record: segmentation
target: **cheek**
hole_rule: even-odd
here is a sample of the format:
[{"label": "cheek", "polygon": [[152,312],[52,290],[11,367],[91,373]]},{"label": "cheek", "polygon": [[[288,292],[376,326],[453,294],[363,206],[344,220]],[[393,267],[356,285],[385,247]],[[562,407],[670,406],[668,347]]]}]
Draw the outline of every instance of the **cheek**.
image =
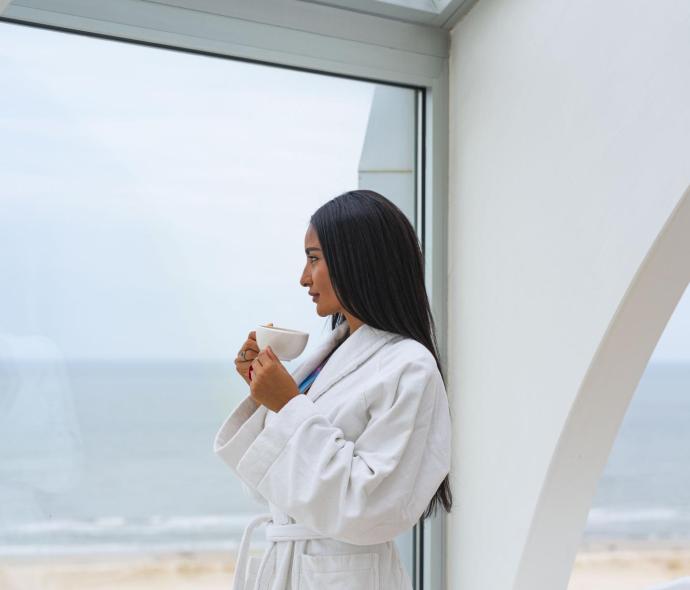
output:
[{"label": "cheek", "polygon": [[313,290],[328,298],[333,294],[333,291],[329,275],[328,270],[323,261],[319,261],[310,268],[311,280],[314,287]]},{"label": "cheek", "polygon": [[327,272],[320,268],[313,276],[315,284],[318,284],[319,290],[320,293],[329,294],[333,291],[330,284],[330,280]]}]

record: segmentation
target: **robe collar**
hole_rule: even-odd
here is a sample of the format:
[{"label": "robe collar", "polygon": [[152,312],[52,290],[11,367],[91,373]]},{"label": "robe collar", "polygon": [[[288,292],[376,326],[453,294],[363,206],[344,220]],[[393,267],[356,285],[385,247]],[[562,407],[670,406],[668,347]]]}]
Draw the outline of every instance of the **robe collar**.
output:
[{"label": "robe collar", "polygon": [[[363,324],[347,337],[334,352],[313,383],[306,394],[308,399],[315,401],[339,381],[359,367],[384,345],[398,335],[394,333],[374,328],[367,324]],[[349,330],[348,322],[344,321],[331,332],[323,343],[318,346],[292,374],[293,378],[298,385],[337,345]]]}]

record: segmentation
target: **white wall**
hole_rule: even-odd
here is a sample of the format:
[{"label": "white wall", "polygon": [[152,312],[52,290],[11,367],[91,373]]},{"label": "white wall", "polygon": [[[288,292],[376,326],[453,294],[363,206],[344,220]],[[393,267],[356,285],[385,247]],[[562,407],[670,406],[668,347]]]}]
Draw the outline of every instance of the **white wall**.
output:
[{"label": "white wall", "polygon": [[453,30],[451,48],[451,97],[449,257],[449,381],[455,427],[453,481],[456,507],[449,519],[448,588],[464,590],[551,590],[565,588],[594,489],[627,404],[658,338],[690,278],[690,197],[682,198],[690,182],[690,5],[686,1],[568,2],[561,0],[481,0]]}]

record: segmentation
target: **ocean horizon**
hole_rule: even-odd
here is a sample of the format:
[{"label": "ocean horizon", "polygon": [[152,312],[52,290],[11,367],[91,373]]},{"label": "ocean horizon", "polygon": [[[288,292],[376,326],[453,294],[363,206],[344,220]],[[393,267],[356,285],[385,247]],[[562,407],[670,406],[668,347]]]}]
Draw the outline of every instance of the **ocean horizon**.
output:
[{"label": "ocean horizon", "polygon": [[[67,362],[59,366],[37,361],[17,366],[15,377],[0,395],[0,557],[105,553],[234,551],[246,523],[265,508],[249,497],[229,468],[212,452],[213,439],[223,420],[245,393],[230,361],[152,362]],[[690,363],[653,363],[646,370],[622,426],[595,496],[583,536],[584,543],[601,539],[690,541],[689,473],[690,447]]]}]

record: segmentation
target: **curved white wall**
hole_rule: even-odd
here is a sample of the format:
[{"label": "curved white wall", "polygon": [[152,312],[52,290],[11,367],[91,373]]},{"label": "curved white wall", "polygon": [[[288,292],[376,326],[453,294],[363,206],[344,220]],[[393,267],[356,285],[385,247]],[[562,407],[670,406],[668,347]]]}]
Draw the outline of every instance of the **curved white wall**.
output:
[{"label": "curved white wall", "polygon": [[628,402],[658,338],[690,276],[690,197],[682,198],[690,180],[690,7],[686,2],[571,3],[559,0],[481,0],[453,31],[451,50],[451,99],[449,257],[449,381],[455,427],[453,477],[456,508],[449,519],[449,588],[464,590],[553,590],[565,587],[595,485]]}]

